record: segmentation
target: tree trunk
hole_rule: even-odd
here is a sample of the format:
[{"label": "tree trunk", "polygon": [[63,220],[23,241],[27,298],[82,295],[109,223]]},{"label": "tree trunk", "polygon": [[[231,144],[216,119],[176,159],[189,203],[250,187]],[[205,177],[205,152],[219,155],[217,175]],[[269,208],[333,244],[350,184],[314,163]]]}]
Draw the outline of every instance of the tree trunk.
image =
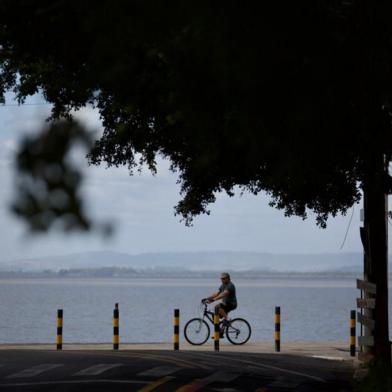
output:
[{"label": "tree trunk", "polygon": [[385,165],[383,155],[379,155],[370,159],[368,163],[369,172],[364,181],[364,198],[365,230],[367,239],[368,249],[365,249],[365,262],[364,271],[365,279],[372,283],[376,284],[376,306],[374,312],[375,325],[374,332],[374,346],[371,352],[374,356],[375,360],[391,363],[391,349],[389,339],[388,314],[388,236],[387,197],[384,184],[385,174]]}]

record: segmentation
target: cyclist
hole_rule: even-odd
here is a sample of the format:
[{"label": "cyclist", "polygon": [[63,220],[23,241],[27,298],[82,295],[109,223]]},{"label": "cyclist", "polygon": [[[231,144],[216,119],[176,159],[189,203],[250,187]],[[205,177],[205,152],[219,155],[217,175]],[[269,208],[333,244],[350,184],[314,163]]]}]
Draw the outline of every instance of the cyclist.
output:
[{"label": "cyclist", "polygon": [[228,313],[233,310],[237,308],[236,290],[234,285],[231,281],[230,275],[226,272],[221,272],[221,278],[222,283],[218,290],[208,297],[202,300],[202,302],[211,303],[218,300],[222,300],[222,302],[218,304],[219,308],[219,313],[220,317],[224,319],[224,324],[227,324],[228,320]]}]

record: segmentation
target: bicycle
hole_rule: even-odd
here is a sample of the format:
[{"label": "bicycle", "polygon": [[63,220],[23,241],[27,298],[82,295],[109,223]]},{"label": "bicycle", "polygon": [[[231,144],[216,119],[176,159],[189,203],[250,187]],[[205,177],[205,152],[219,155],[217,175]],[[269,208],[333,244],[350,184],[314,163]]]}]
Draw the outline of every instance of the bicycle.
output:
[{"label": "bicycle", "polygon": [[[206,317],[214,327],[213,317],[214,319],[214,313],[208,309],[207,303],[202,301],[204,308],[202,317],[190,319],[185,325],[184,332],[185,339],[192,345],[202,345],[210,338],[210,328],[205,319]],[[219,327],[221,338],[225,335],[230,342],[235,345],[241,345],[246,343],[249,339],[251,335],[251,327],[247,320],[240,318],[235,318],[228,321],[224,320],[220,320]]]}]

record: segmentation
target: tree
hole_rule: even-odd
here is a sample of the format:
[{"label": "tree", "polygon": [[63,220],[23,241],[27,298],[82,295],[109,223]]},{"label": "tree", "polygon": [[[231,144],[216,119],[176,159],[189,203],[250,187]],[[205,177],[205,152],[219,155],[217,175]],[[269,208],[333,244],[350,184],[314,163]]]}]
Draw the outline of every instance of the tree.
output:
[{"label": "tree", "polygon": [[387,264],[385,218],[385,195],[391,191],[391,180],[387,168],[391,158],[392,28],[389,19],[392,7],[389,2],[368,3],[360,1],[327,0],[277,3],[260,6],[233,1],[219,2],[179,2],[126,1],[77,2],[24,0],[17,2],[3,0],[0,6],[0,93],[13,88],[21,101],[27,96],[39,91],[54,105],[52,119],[69,118],[71,110],[90,104],[99,109],[106,130],[87,156],[91,164],[126,165],[132,170],[140,163],[147,163],[153,171],[157,154],[168,157],[179,174],[183,198],[175,208],[189,225],[195,215],[208,212],[208,205],[215,201],[215,193],[224,191],[231,195],[235,186],[255,194],[263,190],[271,196],[271,205],[283,210],[287,216],[296,215],[306,218],[307,209],[315,211],[317,224],[324,228],[330,215],[344,213],[365,194],[368,200],[366,214],[373,228],[368,229],[368,259],[378,268],[369,278],[383,289],[377,291],[375,356],[390,361],[388,326]]}]

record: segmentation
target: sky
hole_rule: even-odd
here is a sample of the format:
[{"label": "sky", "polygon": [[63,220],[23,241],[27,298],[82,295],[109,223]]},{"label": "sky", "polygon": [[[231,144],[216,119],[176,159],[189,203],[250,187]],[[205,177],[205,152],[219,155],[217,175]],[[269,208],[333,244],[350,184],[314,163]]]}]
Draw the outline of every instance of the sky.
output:
[{"label": "sky", "polygon": [[[10,214],[9,206],[15,193],[13,186],[14,175],[13,158],[19,141],[23,135],[36,132],[50,113],[50,106],[45,104],[39,95],[29,98],[25,105],[19,106],[8,93],[6,106],[0,106],[0,213],[0,263],[34,257],[69,254],[77,252],[107,250],[129,253],[226,250],[300,254],[319,253],[362,252],[359,235],[361,203],[357,205],[344,217],[330,218],[327,229],[321,229],[315,225],[315,217],[310,213],[307,221],[297,217],[285,218],[283,212],[267,206],[269,199],[265,194],[240,196],[239,192],[231,198],[223,194],[217,195],[217,201],[211,207],[211,215],[196,217],[192,227],[186,227],[174,213],[174,207],[180,199],[177,175],[169,171],[169,161],[159,160],[158,172],[154,177],[147,169],[140,175],[130,176],[126,168],[89,167],[83,159],[85,178],[83,189],[89,212],[97,222],[111,222],[116,230],[110,238],[105,238],[98,233],[65,235],[57,232],[41,235],[29,235],[23,223]],[[91,130],[103,132],[98,113],[91,108],[85,108],[74,115]],[[341,247],[348,228],[348,233],[342,250]]]}]

